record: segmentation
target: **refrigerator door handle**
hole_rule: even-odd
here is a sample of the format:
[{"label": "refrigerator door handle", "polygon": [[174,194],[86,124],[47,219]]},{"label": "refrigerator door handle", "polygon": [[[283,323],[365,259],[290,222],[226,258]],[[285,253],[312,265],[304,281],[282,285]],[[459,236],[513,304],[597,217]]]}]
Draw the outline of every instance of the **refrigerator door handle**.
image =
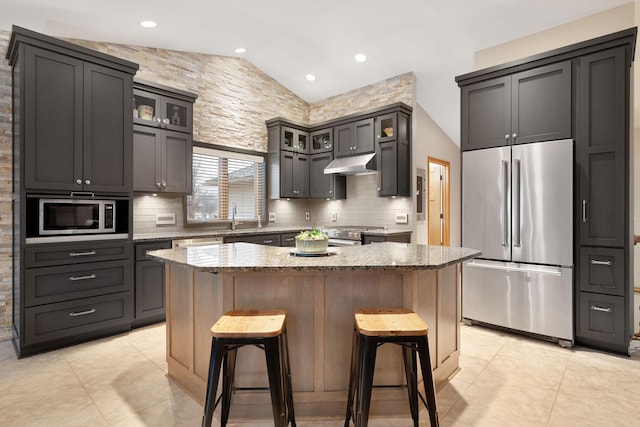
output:
[{"label": "refrigerator door handle", "polygon": [[510,272],[534,273],[539,274],[547,274],[557,276],[562,276],[562,271],[560,268],[547,266],[529,266],[521,267],[513,265],[500,265],[489,263],[484,263],[480,261],[475,260],[467,263],[466,265],[469,267],[483,268],[500,270]]},{"label": "refrigerator door handle", "polygon": [[508,161],[502,160],[503,186],[503,201],[504,205],[503,218],[503,241],[502,246],[506,248],[509,244],[508,240],[509,232],[509,212],[508,205],[509,201],[508,197],[509,197],[508,191],[509,187],[509,175],[508,168],[509,166]]},{"label": "refrigerator door handle", "polygon": [[521,193],[521,163],[520,159],[514,159],[514,167],[515,183],[513,187],[514,191],[512,203],[514,206],[514,212],[513,219],[514,223],[513,232],[514,247],[521,247],[521,226],[520,219],[521,211],[520,213],[521,205],[520,195]]}]

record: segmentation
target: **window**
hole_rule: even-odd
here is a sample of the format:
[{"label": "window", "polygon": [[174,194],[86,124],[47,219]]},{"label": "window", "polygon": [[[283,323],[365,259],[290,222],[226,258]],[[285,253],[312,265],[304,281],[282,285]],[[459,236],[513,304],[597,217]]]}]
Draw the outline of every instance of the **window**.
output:
[{"label": "window", "polygon": [[193,176],[193,190],[192,195],[186,196],[185,215],[187,224],[201,224],[219,221],[231,221],[234,208],[236,220],[250,220],[257,221],[259,216],[262,220],[265,209],[265,159],[263,155],[246,151],[227,151],[218,146],[206,146],[194,144],[192,168]]}]

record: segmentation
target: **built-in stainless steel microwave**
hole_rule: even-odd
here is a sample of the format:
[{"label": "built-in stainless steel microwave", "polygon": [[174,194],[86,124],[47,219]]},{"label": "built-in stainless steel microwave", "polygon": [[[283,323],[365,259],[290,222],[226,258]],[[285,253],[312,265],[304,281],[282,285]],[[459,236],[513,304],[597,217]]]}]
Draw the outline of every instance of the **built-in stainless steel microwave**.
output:
[{"label": "built-in stainless steel microwave", "polygon": [[39,203],[39,236],[109,233],[116,233],[116,204],[114,200],[40,198]]}]

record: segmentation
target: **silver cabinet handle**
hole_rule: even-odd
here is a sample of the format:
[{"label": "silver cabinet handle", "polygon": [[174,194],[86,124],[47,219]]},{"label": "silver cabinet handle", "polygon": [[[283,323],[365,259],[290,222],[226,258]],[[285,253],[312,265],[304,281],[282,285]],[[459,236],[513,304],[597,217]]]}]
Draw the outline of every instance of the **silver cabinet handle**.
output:
[{"label": "silver cabinet handle", "polygon": [[170,124],[170,119],[168,118],[164,118],[162,121],[164,125],[166,125]]},{"label": "silver cabinet handle", "polygon": [[167,187],[167,183],[166,182],[162,182],[162,187],[165,188]]},{"label": "silver cabinet handle", "polygon": [[85,183],[86,185],[90,185],[91,183],[92,182],[88,179],[84,181],[86,182]]},{"label": "silver cabinet handle", "polygon": [[74,317],[86,315],[95,313],[97,310],[94,308],[92,308],[92,309],[80,312],[73,312],[69,313],[70,318],[71,317]]},{"label": "silver cabinet handle", "polygon": [[70,282],[71,281],[75,281],[86,280],[94,279],[97,277],[96,274],[90,274],[92,275],[80,276],[73,276],[69,277]]},{"label": "silver cabinet handle", "polygon": [[82,184],[82,180],[81,179],[77,179],[76,182],[76,184],[80,185]]},{"label": "silver cabinet handle", "polygon": [[265,240],[264,239],[263,244],[269,244],[273,243],[273,240]]},{"label": "silver cabinet handle", "polygon": [[593,259],[591,261],[592,266],[593,265],[599,265],[610,266],[612,265],[612,261],[601,261]]},{"label": "silver cabinet handle", "polygon": [[582,222],[585,223],[587,222],[586,209],[587,201],[583,199],[582,202]]},{"label": "silver cabinet handle", "polygon": [[516,137],[517,139],[517,135],[518,134],[514,133],[512,135],[513,140],[515,141]]},{"label": "silver cabinet handle", "polygon": [[505,136],[505,140],[508,140],[510,136],[511,135],[507,134]]},{"label": "silver cabinet handle", "polygon": [[94,251],[89,251],[85,252],[71,252],[70,251],[69,256],[73,257],[82,256],[89,256],[96,255],[96,252]]},{"label": "silver cabinet handle", "polygon": [[610,313],[613,311],[611,307],[606,308],[593,305],[591,305],[590,308],[591,310],[603,312]]}]

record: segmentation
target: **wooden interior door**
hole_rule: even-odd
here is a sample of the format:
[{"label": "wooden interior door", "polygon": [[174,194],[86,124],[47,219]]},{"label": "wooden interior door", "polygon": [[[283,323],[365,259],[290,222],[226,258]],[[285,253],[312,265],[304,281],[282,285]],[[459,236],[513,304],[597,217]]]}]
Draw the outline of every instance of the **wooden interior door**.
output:
[{"label": "wooden interior door", "polygon": [[449,163],[438,159],[429,158],[428,163],[429,170],[428,189],[428,245],[449,246]]}]

